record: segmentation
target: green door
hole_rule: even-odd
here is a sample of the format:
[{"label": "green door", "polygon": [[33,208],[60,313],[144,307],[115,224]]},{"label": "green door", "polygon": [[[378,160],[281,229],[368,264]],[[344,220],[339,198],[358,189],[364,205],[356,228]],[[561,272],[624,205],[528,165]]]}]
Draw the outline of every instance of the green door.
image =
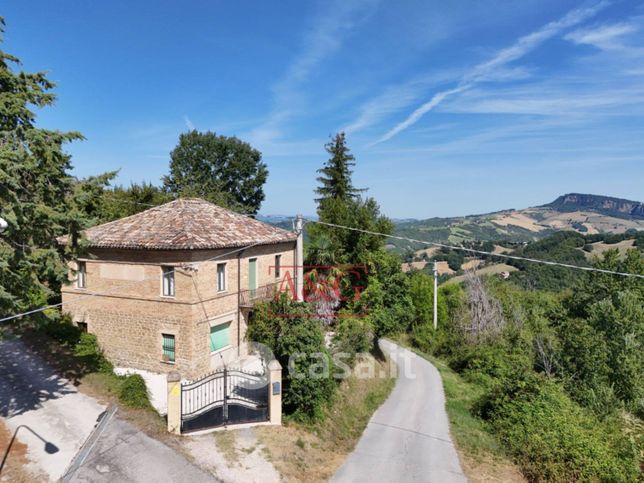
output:
[{"label": "green door", "polygon": [[251,297],[253,298],[256,296],[257,282],[257,259],[253,258],[249,260],[249,288]]}]

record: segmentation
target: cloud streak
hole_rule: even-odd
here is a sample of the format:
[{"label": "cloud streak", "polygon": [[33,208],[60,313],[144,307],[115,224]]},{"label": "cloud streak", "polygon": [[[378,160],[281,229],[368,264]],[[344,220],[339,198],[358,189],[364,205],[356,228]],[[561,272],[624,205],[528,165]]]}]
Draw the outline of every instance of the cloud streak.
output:
[{"label": "cloud streak", "polygon": [[498,77],[498,72],[504,70],[506,65],[523,57],[546,41],[558,35],[565,30],[575,26],[594,16],[609,5],[607,1],[602,1],[592,6],[573,10],[560,19],[549,23],[540,29],[520,38],[511,46],[501,50],[489,60],[477,65],[464,75],[456,87],[439,92],[426,102],[413,111],[407,118],[388,131],[372,145],[378,144],[387,141],[416,123],[426,114],[442,103],[446,99],[470,89],[479,83],[492,78]]},{"label": "cloud streak", "polygon": [[345,38],[374,8],[379,0],[360,0],[352,2],[331,2],[327,4],[323,13],[316,19],[314,24],[304,38],[302,49],[298,55],[293,59],[281,80],[273,86],[273,106],[269,115],[263,124],[251,132],[251,137],[256,141],[269,143],[280,138],[282,134],[282,125],[294,116],[301,109],[304,102],[304,96],[301,91],[303,84],[314,76],[319,66],[340,48]]}]

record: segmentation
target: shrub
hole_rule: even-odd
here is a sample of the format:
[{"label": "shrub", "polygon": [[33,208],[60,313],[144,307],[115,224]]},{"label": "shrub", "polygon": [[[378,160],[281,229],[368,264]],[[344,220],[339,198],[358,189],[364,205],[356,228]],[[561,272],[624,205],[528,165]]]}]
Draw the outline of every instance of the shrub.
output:
[{"label": "shrub", "polygon": [[501,381],[476,404],[476,411],[489,423],[521,466],[525,475],[532,481],[635,481],[637,477],[637,468],[633,445],[621,434],[620,425],[613,421],[612,425],[602,423],[590,412],[575,404],[555,382],[529,372],[517,372]]},{"label": "shrub", "polygon": [[65,316],[58,320],[48,320],[43,327],[45,334],[57,341],[68,346],[72,346],[78,342],[82,333],[78,327],[71,322],[70,318]]},{"label": "shrub", "polygon": [[144,379],[140,375],[136,374],[125,377],[121,383],[118,396],[120,402],[126,406],[133,408],[149,408],[150,406],[147,389]]},{"label": "shrub", "polygon": [[78,341],[74,347],[74,355],[83,361],[88,369],[105,373],[113,373],[113,366],[104,356],[102,351],[99,346],[95,335],[86,333],[81,333]]},{"label": "shrub", "polygon": [[365,317],[342,317],[336,327],[335,336],[333,340],[333,352],[349,354],[348,364],[353,364],[357,353],[369,352],[373,348],[374,338],[374,333],[373,328],[369,319]]},{"label": "shrub", "polygon": [[261,343],[271,348],[276,358],[283,367],[283,403],[284,411],[295,419],[304,421],[322,418],[322,406],[332,398],[335,387],[332,362],[325,345],[323,332],[319,321],[306,314],[313,314],[309,304],[291,301],[284,293],[278,300],[256,305],[246,336],[248,340]]}]

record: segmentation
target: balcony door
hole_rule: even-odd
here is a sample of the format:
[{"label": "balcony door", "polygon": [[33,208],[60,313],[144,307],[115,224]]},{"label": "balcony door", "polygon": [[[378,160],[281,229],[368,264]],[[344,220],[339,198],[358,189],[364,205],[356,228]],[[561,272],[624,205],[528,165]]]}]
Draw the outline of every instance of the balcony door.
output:
[{"label": "balcony door", "polygon": [[248,280],[249,286],[248,286],[250,293],[251,298],[254,298],[256,296],[257,284],[257,259],[252,257],[249,261],[249,271]]}]

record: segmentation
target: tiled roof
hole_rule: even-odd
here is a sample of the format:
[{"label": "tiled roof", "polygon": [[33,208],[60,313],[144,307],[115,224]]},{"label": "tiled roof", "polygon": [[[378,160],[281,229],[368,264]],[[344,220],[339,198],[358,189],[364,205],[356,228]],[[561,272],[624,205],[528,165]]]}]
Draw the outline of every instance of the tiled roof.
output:
[{"label": "tiled roof", "polygon": [[[189,249],[209,249],[229,247],[239,247],[254,244],[271,244],[296,240],[296,234],[246,216],[236,213],[200,199],[179,199],[125,218],[93,227],[85,231],[85,236],[91,247],[138,249],[164,249],[168,250]],[[61,237],[58,242],[66,244],[66,237]]]}]

